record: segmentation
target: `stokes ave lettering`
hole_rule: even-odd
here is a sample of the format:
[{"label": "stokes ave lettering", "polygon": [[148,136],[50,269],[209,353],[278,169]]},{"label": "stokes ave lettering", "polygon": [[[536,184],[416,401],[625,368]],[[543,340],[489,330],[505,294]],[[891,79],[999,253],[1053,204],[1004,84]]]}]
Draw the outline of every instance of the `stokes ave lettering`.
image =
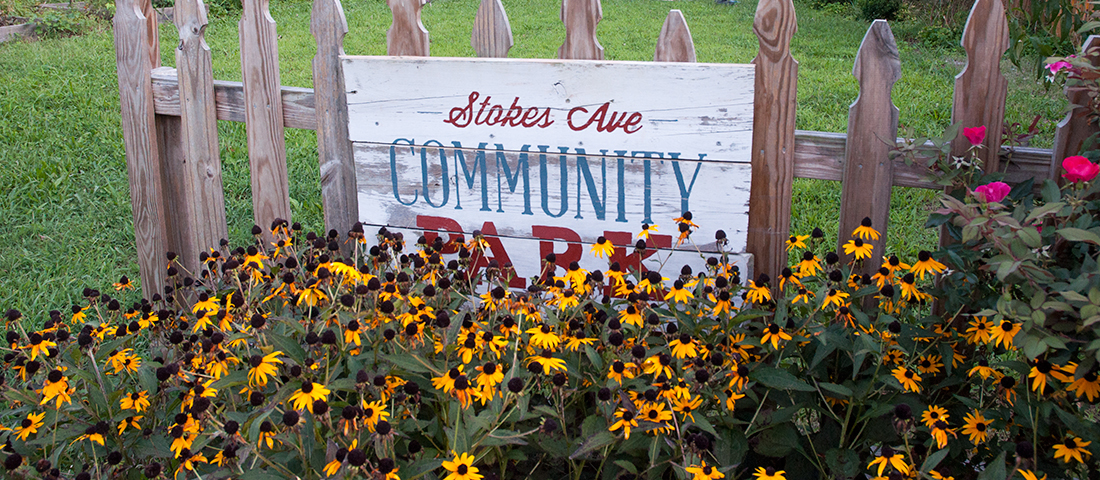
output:
[{"label": "stokes ave lettering", "polygon": [[[518,96],[513,99],[510,106],[491,103],[492,97],[487,95],[479,102],[482,93],[473,90],[468,96],[466,105],[453,107],[443,121],[458,128],[465,128],[471,125],[534,128],[547,128],[555,123],[551,116],[551,107],[525,106],[520,105]],[[633,134],[642,129],[643,115],[639,112],[620,112],[609,109],[612,102],[608,101],[599,106],[589,114],[588,108],[580,106],[569,109],[566,120],[568,127],[573,131],[583,131],[594,125],[597,132],[610,133],[620,130],[627,134]]]}]

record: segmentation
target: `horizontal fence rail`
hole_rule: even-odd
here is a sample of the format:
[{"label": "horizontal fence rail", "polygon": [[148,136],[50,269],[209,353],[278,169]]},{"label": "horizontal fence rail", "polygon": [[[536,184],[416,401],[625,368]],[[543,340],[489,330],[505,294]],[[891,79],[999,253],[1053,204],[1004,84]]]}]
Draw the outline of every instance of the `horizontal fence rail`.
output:
[{"label": "horizontal fence rail", "polygon": [[[181,39],[176,68],[159,67],[157,20],[148,0],[117,0],[115,34],[123,126],[134,211],[136,242],[145,296],[161,291],[166,251],[178,251],[188,268],[197,267],[196,252],[183,252],[225,231],[223,216],[205,231],[178,227],[196,212],[224,209],[220,185],[220,161],[209,120],[247,122],[255,222],[266,230],[273,216],[288,219],[283,128],[316,130],[326,228],[346,233],[358,214],[351,143],[348,139],[344,80],[339,68],[347,26],[340,0],[313,0],[311,31],[318,45],[314,63],[314,89],[281,86],[278,82],[276,27],[269,14],[267,0],[248,0],[239,25],[244,82],[215,81],[208,66],[209,50],[204,41],[206,22],[202,0],[182,0],[182,13],[175,18]],[[789,235],[792,178],[842,181],[842,227],[870,215],[886,236],[884,201],[891,187],[942,188],[929,180],[925,166],[887,158],[890,148],[878,139],[895,136],[897,116],[890,99],[900,59],[887,22],[874,22],[853,63],[861,94],[852,104],[847,134],[795,130],[798,61],[790,54],[790,43],[797,30],[793,0],[759,0],[753,26],[761,45],[757,56],[751,188],[747,251],[755,256],[755,271],[774,277],[787,264],[784,243]],[[1006,93],[1000,67],[1006,40],[1004,0],[976,0],[961,39],[968,61],[957,77],[951,117],[963,127],[987,126],[990,132],[983,145],[986,165],[999,165],[1010,183],[1059,177],[1061,160],[1078,152],[1083,141],[1098,130],[1079,111],[1068,114],[1058,125],[1054,149],[1003,147],[1000,136]],[[559,18],[567,29],[558,58],[601,59],[605,52],[595,33],[603,12],[599,0],[563,0]],[[394,23],[387,33],[388,53],[428,56],[430,37],[420,18],[421,0],[388,0]],[[500,0],[481,0],[470,42],[480,57],[505,57],[514,40]],[[661,61],[694,62],[696,53],[685,18],[674,9],[664,23],[653,57]],[[956,154],[971,146],[961,136],[950,145]],[[918,149],[927,159],[939,153],[931,144]],[[1071,101],[1088,93],[1066,90]],[[1089,37],[1085,47],[1100,45],[1098,37]]]}]

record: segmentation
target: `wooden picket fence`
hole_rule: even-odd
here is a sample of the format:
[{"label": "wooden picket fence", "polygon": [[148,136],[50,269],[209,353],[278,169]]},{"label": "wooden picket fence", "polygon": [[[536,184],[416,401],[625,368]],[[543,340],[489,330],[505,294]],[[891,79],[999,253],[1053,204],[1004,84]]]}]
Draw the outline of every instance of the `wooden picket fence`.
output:
[{"label": "wooden picket fence", "polygon": [[[201,0],[177,0],[175,16],[179,37],[175,68],[160,67],[157,20],[149,0],[116,0],[115,35],[122,116],[139,262],[145,296],[162,290],[167,250],[179,253],[185,266],[198,267],[198,253],[227,237],[216,120],[245,121],[256,224],[265,228],[276,218],[291,219],[284,137],[284,128],[316,129],[326,229],[348,232],[358,214],[352,150],[347,131],[347,111],[340,60],[347,26],[340,0],[313,0],[311,30],[318,47],[313,62],[313,90],[280,86],[276,26],[269,13],[267,0],[245,0],[239,25],[243,82],[216,81],[212,75],[211,54],[203,38],[207,20]],[[747,250],[755,256],[755,271],[774,275],[786,265],[793,177],[843,182],[840,232],[852,231],[866,216],[885,234],[892,186],[939,188],[926,180],[923,168],[888,159],[892,146],[881,140],[897,138],[898,111],[891,101],[891,89],[900,76],[900,56],[887,22],[877,20],[870,27],[855,58],[853,72],[860,85],[860,94],[850,108],[847,134],[795,130],[798,62],[790,55],[790,42],[797,29],[792,0],[759,0],[753,28],[760,41],[756,66],[751,198]],[[1075,153],[1094,129],[1081,114],[1070,114],[1059,124],[1054,149],[1001,148],[1007,81],[1001,74],[1001,59],[1009,44],[1003,0],[976,0],[962,38],[968,64],[956,78],[952,120],[968,127],[984,125],[989,129],[981,155],[988,171],[1004,168],[1008,182],[1056,177],[1062,158]],[[594,32],[602,14],[599,0],[562,0],[561,18],[568,32],[558,54],[561,59],[603,59],[603,52]],[[429,35],[420,21],[421,0],[388,0],[395,21],[387,36],[389,55],[428,56]],[[479,56],[505,57],[513,41],[501,0],[482,0],[474,25],[472,43]],[[663,26],[654,59],[660,61],[695,61],[695,51],[682,14],[674,9]],[[953,142],[952,153],[962,155],[971,145],[961,136]],[[1086,93],[1066,92],[1072,103]],[[881,252],[886,235],[874,245]],[[1086,45],[1100,45],[1094,36]],[[1012,162],[1000,162],[1009,153]]]}]

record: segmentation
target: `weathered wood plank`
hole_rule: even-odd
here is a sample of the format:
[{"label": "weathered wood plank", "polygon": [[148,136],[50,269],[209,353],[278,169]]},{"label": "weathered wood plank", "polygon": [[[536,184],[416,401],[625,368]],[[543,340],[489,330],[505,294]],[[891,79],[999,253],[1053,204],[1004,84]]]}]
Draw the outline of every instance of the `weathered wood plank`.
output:
[{"label": "weathered wood plank", "polygon": [[148,53],[151,67],[156,68],[161,66],[159,38],[158,16],[150,0],[141,2],[142,12],[146,19],[147,27],[146,34],[147,32],[146,42],[149,47]]},{"label": "weathered wood plank", "polygon": [[692,37],[685,19],[681,11],[673,8],[668,14],[659,35],[655,52],[654,61],[681,62],[696,62],[696,55]]},{"label": "weathered wood plank", "polygon": [[217,246],[220,239],[228,237],[222,180],[213,84],[212,57],[204,38],[208,20],[201,0],[179,0],[176,5],[175,18],[180,40],[176,53],[177,70],[181,103],[180,132],[179,136],[181,157],[166,159],[169,174],[166,178],[171,185],[169,202],[177,216],[170,217],[182,234],[178,236],[178,252],[185,266],[195,272],[199,266],[198,253]]},{"label": "weathered wood plank", "polygon": [[[313,130],[317,128],[314,93],[312,89],[283,86],[281,90],[284,124],[288,128]],[[180,116],[179,91],[176,70],[170,67],[161,67],[153,70],[152,77],[153,96],[157,114],[176,116]],[[230,121],[245,122],[245,117],[243,83],[214,80],[214,87],[218,119]]]},{"label": "weathered wood plank", "polygon": [[[344,64],[352,141],[393,143],[398,139],[410,139],[418,143],[433,139],[449,146],[456,140],[464,145],[502,144],[504,149],[518,151],[526,144],[534,152],[542,145],[552,150],[580,148],[590,152],[623,150],[654,158],[675,156],[692,159],[749,161],[752,120],[752,65],[636,62],[575,62],[554,60],[344,56]],[[678,87],[678,96],[652,94],[674,82]]]},{"label": "weathered wood plank", "polygon": [[[795,162],[794,177],[819,180],[840,181],[842,177],[844,152],[846,148],[846,133],[837,133],[797,130],[796,134],[794,158]],[[1022,147],[1013,149],[1002,147],[1000,157],[1007,166],[1005,181],[1011,184],[1019,183],[1031,178],[1041,183],[1042,179],[1049,178],[1049,167],[1051,150],[1045,149]],[[922,147],[923,154],[912,166],[899,159],[894,161],[893,170],[893,186],[933,189],[940,189],[941,186],[929,180],[927,168],[920,162],[932,158],[938,151],[929,143]]]},{"label": "weathered wood plank", "polygon": [[155,35],[149,31],[150,22],[143,12],[150,0],[119,0],[116,4],[116,13],[114,19],[114,32],[124,146],[126,154],[134,228],[136,252],[141,279],[143,295],[147,298],[163,291],[164,280],[163,273],[167,265],[166,252],[168,242],[164,211],[162,179],[155,123],[155,110],[150,78],[154,53],[148,39]]},{"label": "weathered wood plank", "polygon": [[503,6],[501,0],[481,0],[475,19],[471,37],[471,44],[478,57],[488,57],[505,58],[514,42],[509,20]]},{"label": "weathered wood plank", "polygon": [[387,0],[387,4],[391,10],[393,18],[391,26],[387,32],[387,54],[393,56],[430,56],[430,42],[429,33],[422,23],[421,16],[422,2],[418,0]]},{"label": "weathered wood plank", "polygon": [[837,253],[844,254],[841,246],[851,240],[851,233],[859,226],[864,218],[871,218],[872,226],[882,234],[877,240],[867,239],[874,249],[870,261],[864,262],[860,273],[869,274],[878,269],[878,257],[884,252],[888,225],[891,189],[893,182],[893,163],[888,154],[895,146],[886,142],[896,138],[899,110],[893,105],[891,97],[893,85],[901,78],[901,68],[898,49],[888,23],[884,20],[875,20],[862,41],[854,63],[853,72],[860,86],[859,95],[850,107],[844,163]]},{"label": "weathered wood plank", "polygon": [[558,59],[593,60],[604,60],[604,49],[596,37],[597,26],[602,18],[602,8],[600,0],[562,0],[560,17],[565,26],[566,32],[564,41],[558,52]]},{"label": "weathered wood plank", "polygon": [[358,202],[356,187],[354,159],[347,129],[348,116],[343,71],[340,62],[340,55],[344,54],[343,41],[348,29],[340,0],[315,0],[312,9],[311,31],[317,42],[317,51],[312,64],[316,107],[320,112],[316,119],[322,198],[326,230],[335,229],[342,234],[346,234],[357,220]]},{"label": "weathered wood plank", "polygon": [[956,77],[952,113],[952,123],[961,123],[959,134],[952,145],[952,156],[964,156],[972,145],[962,133],[962,128],[986,127],[986,134],[982,149],[978,152],[986,172],[998,171],[1000,167],[998,156],[992,153],[999,151],[1002,138],[1005,104],[1007,93],[1007,80],[1001,72],[1000,66],[1002,57],[1009,47],[1009,37],[1007,20],[1002,0],[977,0],[971,10],[962,38],[961,44],[967,54],[967,64]]},{"label": "weathered wood plank", "polygon": [[[1100,128],[1088,118],[1089,108],[1084,107],[1092,102],[1087,89],[1080,87],[1071,88],[1067,86],[1065,90],[1065,94],[1070,105],[1077,105],[1058,123],[1055,136],[1051,168],[1051,177],[1060,180],[1062,172],[1061,163],[1067,157],[1077,155],[1086,140],[1095,133],[1100,132]],[[1082,54],[1100,47],[1100,35],[1090,35],[1081,49]],[[1099,59],[1094,56],[1090,57],[1094,63]]]},{"label": "weathered wood plank", "polygon": [[270,240],[270,225],[276,219],[291,220],[288,173],[287,167],[278,56],[278,38],[275,22],[269,13],[269,0],[244,0],[239,29],[247,143],[250,162],[254,223],[262,227],[264,238]]},{"label": "weathered wood plank", "polygon": [[794,135],[798,62],[790,55],[790,41],[797,29],[794,6],[791,0],[760,0],[755,15],[753,28],[759,40],[759,53],[753,62],[756,66],[753,136],[752,148],[753,178],[751,198],[747,251],[755,255],[756,272],[766,273],[773,278],[788,264],[785,246],[789,233],[795,142]]}]

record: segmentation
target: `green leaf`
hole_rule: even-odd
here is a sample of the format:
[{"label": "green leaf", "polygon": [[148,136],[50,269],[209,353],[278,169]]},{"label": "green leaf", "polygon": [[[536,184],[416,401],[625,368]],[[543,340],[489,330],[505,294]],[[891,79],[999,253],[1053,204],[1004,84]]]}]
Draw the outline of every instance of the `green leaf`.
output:
[{"label": "green leaf", "polygon": [[930,454],[922,464],[919,472],[923,475],[929,472],[937,466],[947,455],[951,451],[948,449],[941,449],[931,454]]},{"label": "green leaf", "polygon": [[1006,478],[1005,457],[1007,452],[1001,451],[999,455],[992,461],[987,464],[985,469],[979,475],[977,480],[1001,480]]},{"label": "green leaf", "polygon": [[307,355],[298,342],[292,340],[286,336],[274,334],[269,334],[268,337],[274,344],[275,348],[289,356],[297,362],[302,362]]},{"label": "green leaf", "polygon": [[1064,203],[1060,202],[1051,202],[1032,210],[1022,223],[1029,224],[1036,220],[1055,213],[1063,207],[1064,207]]},{"label": "green leaf", "polygon": [[838,478],[849,478],[854,477],[861,472],[861,466],[858,455],[852,449],[844,449],[834,448],[827,451],[825,454],[826,463],[833,472],[838,475]]},{"label": "green leaf", "polygon": [[608,431],[601,431],[586,439],[577,450],[572,453],[569,457],[571,459],[575,459],[590,452],[611,444],[615,441],[615,437]]},{"label": "green leaf", "polygon": [[616,460],[614,463],[620,467],[633,475],[637,475],[637,470],[633,463],[627,460]]},{"label": "green leaf", "polygon": [[440,468],[445,459],[439,458],[434,459],[423,459],[412,463],[401,468],[401,477],[407,480],[413,480],[422,476],[427,473],[434,471]]},{"label": "green leaf", "polygon": [[771,367],[762,367],[751,373],[751,378],[764,385],[773,388],[785,390],[792,390],[808,392],[816,392],[815,388],[797,378],[787,371]]},{"label": "green leaf", "polygon": [[849,397],[853,396],[853,391],[849,388],[842,385],[827,382],[823,382],[818,384],[819,387],[830,392],[843,397]]},{"label": "green leaf", "polygon": [[1057,230],[1056,233],[1067,240],[1072,241],[1085,242],[1100,246],[1100,236],[1092,232],[1077,228],[1070,227]]},{"label": "green leaf", "polygon": [[404,355],[390,354],[388,355],[382,355],[382,358],[390,362],[396,367],[400,368],[408,372],[439,375],[430,368],[423,361],[411,355]]},{"label": "green leaf", "polygon": [[790,423],[781,423],[760,433],[758,437],[759,441],[753,449],[760,455],[779,458],[787,456],[797,447],[799,439],[797,431]]},{"label": "green leaf", "polygon": [[694,416],[695,420],[691,423],[697,427],[713,435],[718,436],[718,434],[712,424],[701,413],[698,415]]}]

